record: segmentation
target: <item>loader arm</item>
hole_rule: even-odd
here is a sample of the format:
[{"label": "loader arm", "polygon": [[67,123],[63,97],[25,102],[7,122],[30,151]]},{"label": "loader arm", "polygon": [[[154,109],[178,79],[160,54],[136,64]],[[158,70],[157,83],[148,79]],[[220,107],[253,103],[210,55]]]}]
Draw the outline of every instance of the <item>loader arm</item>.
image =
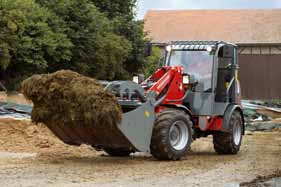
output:
[{"label": "loader arm", "polygon": [[152,80],[155,83],[147,90],[148,94],[150,92],[155,92],[156,94],[156,100],[157,100],[161,99],[161,103],[158,103],[163,105],[170,104],[182,104],[181,98],[184,96],[185,92],[184,87],[182,81],[183,67],[181,66],[177,66],[173,67],[167,66],[168,67],[163,67],[157,71],[155,73],[152,77],[148,78],[151,80],[147,80],[145,81],[147,82]]}]

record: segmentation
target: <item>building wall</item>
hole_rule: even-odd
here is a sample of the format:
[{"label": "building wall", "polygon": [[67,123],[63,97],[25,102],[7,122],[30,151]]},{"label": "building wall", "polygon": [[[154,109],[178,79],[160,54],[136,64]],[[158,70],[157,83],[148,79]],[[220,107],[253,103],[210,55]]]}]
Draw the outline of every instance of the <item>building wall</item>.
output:
[{"label": "building wall", "polygon": [[250,46],[246,47],[239,47],[239,63],[240,67],[239,72],[242,91],[242,95],[243,99],[281,99],[281,46]]},{"label": "building wall", "polygon": [[239,63],[240,67],[239,71],[239,75],[242,91],[242,99],[281,99],[281,55],[276,54],[270,55],[254,55],[240,54],[239,57]]}]

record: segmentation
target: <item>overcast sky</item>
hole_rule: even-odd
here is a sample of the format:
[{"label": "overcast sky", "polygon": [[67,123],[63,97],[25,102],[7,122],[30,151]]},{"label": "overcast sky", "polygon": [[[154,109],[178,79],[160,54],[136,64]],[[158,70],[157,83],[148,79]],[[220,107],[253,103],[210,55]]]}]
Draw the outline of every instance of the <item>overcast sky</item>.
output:
[{"label": "overcast sky", "polygon": [[138,0],[138,4],[137,13],[138,19],[142,19],[144,16],[147,10],[152,9],[207,9],[229,9],[262,8],[281,8],[281,0]]}]

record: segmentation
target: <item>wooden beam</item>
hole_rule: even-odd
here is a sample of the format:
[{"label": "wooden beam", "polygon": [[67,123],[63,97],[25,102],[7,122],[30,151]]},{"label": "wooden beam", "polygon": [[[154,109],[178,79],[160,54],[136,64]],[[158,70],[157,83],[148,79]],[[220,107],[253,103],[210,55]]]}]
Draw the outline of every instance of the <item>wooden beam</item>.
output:
[{"label": "wooden beam", "polygon": [[241,54],[242,54],[242,53],[245,49],[245,47],[239,47],[239,49],[238,53]]}]

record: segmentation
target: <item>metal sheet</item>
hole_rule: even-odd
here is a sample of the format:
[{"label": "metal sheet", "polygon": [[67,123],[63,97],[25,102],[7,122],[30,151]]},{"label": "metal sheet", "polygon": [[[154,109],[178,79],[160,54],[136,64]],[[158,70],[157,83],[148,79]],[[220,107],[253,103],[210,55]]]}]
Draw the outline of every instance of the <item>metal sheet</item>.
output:
[{"label": "metal sheet", "polygon": [[239,63],[240,67],[239,71],[239,75],[242,91],[242,99],[281,99],[281,55],[239,55]]},{"label": "metal sheet", "polygon": [[123,114],[122,118],[122,122],[118,127],[120,130],[137,150],[144,152],[150,152],[150,145],[155,117],[154,111],[155,109],[153,105],[154,104],[149,101],[148,101],[136,109],[127,113]]}]

